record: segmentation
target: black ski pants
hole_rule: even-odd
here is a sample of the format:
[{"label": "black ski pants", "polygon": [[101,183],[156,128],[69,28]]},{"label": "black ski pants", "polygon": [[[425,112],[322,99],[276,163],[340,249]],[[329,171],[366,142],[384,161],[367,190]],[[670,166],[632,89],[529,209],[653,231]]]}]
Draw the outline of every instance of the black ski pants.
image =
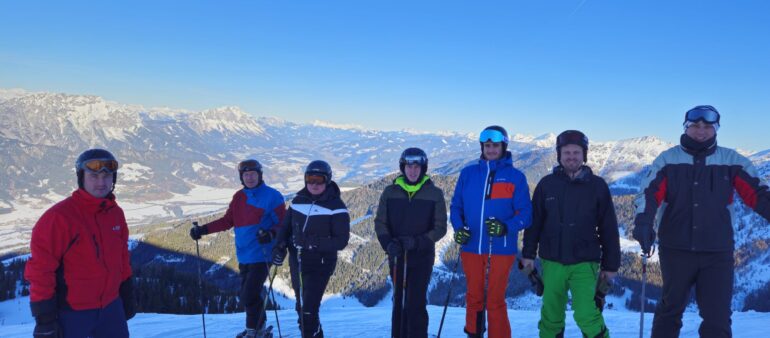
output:
[{"label": "black ski pants", "polygon": [[[301,253],[301,269],[302,273],[300,279],[298,258],[293,251],[289,258],[292,287],[294,291],[296,300],[295,307],[298,314],[298,321],[304,320],[304,327],[301,328],[304,338],[316,338],[323,337],[323,333],[320,322],[319,311],[322,298],[327,285],[336,267],[336,254],[332,257],[325,257],[313,252],[308,253],[306,252]],[[300,288],[302,288],[302,304],[300,304]]]},{"label": "black ski pants", "polygon": [[[393,281],[394,295],[392,315],[392,337],[403,338],[426,338],[428,334],[428,313],[426,309],[428,287],[432,273],[435,254],[431,252],[421,252],[413,251],[409,253],[405,260],[403,255],[398,257],[389,257],[390,275]],[[406,263],[406,286],[404,282],[404,263]],[[394,258],[398,259],[394,270]],[[406,295],[404,299],[404,289]]]},{"label": "black ski pants", "polygon": [[265,310],[263,307],[264,303],[263,292],[263,285],[269,273],[270,264],[259,262],[261,263],[239,264],[241,280],[240,299],[246,311],[246,327],[252,329],[261,328],[266,318]]},{"label": "black ski pants", "polygon": [[733,293],[734,271],[734,260],[732,251],[719,252],[697,252],[661,247],[659,249],[660,265],[663,283],[661,300],[657,304],[653,321],[652,338],[658,338],[679,337],[682,321],[682,315],[690,297],[690,290],[694,284],[696,298],[702,322],[699,328],[699,337],[731,337],[731,301]]}]

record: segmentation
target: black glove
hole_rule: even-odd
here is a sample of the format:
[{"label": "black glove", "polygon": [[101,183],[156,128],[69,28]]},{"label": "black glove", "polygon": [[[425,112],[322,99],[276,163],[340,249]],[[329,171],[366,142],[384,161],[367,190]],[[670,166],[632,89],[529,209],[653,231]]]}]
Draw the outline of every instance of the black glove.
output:
[{"label": "black glove", "polygon": [[34,338],[56,338],[61,337],[62,332],[60,330],[59,326],[58,321],[54,319],[53,321],[42,323],[36,320],[36,324],[34,328],[33,335]]},{"label": "black glove", "polygon": [[34,317],[36,322],[33,333],[33,337],[38,338],[56,338],[61,336],[61,333],[57,319],[58,315],[56,300],[53,298],[47,300],[34,302],[30,302],[30,306],[31,312]]},{"label": "black glove", "polygon": [[284,261],[287,254],[287,250],[286,248],[282,246],[277,245],[273,248],[272,253],[272,261],[273,265],[280,266],[282,265]]},{"label": "black glove", "polygon": [[391,257],[399,257],[401,256],[403,252],[403,248],[399,240],[397,239],[392,239],[388,244],[386,248],[387,254]]},{"label": "black glove", "polygon": [[455,232],[454,235],[454,241],[459,244],[462,245],[466,244],[470,239],[471,235],[470,230],[468,227],[463,227]]},{"label": "black glove", "polygon": [[267,231],[260,229],[257,236],[258,242],[262,244],[266,244],[271,242],[275,236],[275,232],[272,230],[267,230]]},{"label": "black glove", "polygon": [[401,236],[398,238],[404,251],[409,251],[417,248],[417,240],[415,237],[409,236]]},{"label": "black glove", "polygon": [[499,237],[503,236],[507,234],[507,225],[501,221],[495,218],[491,217],[484,221],[484,222],[487,227],[488,234],[493,237]]},{"label": "black glove", "polygon": [[633,236],[640,244],[643,253],[648,256],[650,255],[653,242],[654,244],[656,234],[651,226],[636,224],[633,231]]},{"label": "black glove", "polygon": [[193,226],[190,230],[190,237],[194,240],[198,240],[204,235],[208,234],[208,230],[206,225],[202,226]]},{"label": "black glove", "polygon": [[608,294],[612,287],[612,283],[610,280],[606,280],[600,277],[597,282],[594,299],[597,308],[602,312],[605,304],[607,303],[605,298],[607,294]]},{"label": "black glove", "polygon": [[133,279],[134,278],[130,277],[120,284],[119,294],[122,301],[126,321],[134,317],[136,313],[135,306],[134,294],[133,289]]}]

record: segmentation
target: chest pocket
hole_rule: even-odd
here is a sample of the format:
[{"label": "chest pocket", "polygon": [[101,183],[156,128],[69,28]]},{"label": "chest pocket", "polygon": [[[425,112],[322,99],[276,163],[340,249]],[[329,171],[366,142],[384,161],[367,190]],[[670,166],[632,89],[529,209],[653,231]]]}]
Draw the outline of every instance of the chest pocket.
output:
[{"label": "chest pocket", "polygon": [[490,199],[512,199],[515,191],[515,184],[508,182],[497,182],[492,184],[492,187],[490,195]]}]

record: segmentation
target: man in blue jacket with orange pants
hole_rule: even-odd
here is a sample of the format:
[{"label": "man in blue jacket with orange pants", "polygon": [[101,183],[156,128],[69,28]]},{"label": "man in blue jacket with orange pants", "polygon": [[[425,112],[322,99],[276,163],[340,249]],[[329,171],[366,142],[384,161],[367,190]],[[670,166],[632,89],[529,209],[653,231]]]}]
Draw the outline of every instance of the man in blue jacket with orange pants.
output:
[{"label": "man in blue jacket with orange pants", "polygon": [[488,313],[489,337],[511,337],[511,330],[507,315],[505,296],[509,274],[518,252],[517,246],[518,232],[530,226],[532,209],[528,186],[525,175],[513,167],[511,153],[507,151],[508,135],[505,129],[499,126],[489,126],[482,131],[479,139],[482,155],[478,161],[464,168],[460,173],[450,208],[450,217],[455,233],[454,240],[462,246],[461,258],[467,282],[465,331],[469,337],[482,337],[486,326],[485,313]]}]

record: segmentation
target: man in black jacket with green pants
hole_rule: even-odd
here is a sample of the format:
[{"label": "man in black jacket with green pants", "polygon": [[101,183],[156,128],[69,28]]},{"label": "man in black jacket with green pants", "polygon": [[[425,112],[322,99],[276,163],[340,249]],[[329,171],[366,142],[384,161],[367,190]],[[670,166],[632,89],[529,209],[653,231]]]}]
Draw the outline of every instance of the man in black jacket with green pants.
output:
[{"label": "man in black jacket with green pants", "polygon": [[381,196],[375,220],[375,229],[379,242],[388,255],[391,274],[394,282],[394,302],[392,318],[392,337],[409,338],[427,338],[428,316],[426,308],[426,294],[432,271],[435,254],[435,242],[441,239],[446,233],[447,221],[446,203],[442,191],[434,185],[426,173],[428,162],[426,153],[418,148],[408,148],[401,155],[399,165],[402,174],[395,179],[394,183],[385,188]]},{"label": "man in black jacket with green pants", "polygon": [[601,312],[594,299],[598,279],[609,281],[615,276],[620,264],[619,235],[615,210],[607,184],[602,178],[594,175],[589,167],[583,164],[587,161],[588,139],[581,131],[567,130],[557,137],[557,157],[559,165],[538,183],[533,195],[533,225],[525,230],[522,254],[522,263],[525,268],[532,268],[536,254],[540,256],[543,269],[544,294],[539,327],[540,337],[564,337],[567,290],[571,293],[575,320],[585,337],[609,337]]}]

